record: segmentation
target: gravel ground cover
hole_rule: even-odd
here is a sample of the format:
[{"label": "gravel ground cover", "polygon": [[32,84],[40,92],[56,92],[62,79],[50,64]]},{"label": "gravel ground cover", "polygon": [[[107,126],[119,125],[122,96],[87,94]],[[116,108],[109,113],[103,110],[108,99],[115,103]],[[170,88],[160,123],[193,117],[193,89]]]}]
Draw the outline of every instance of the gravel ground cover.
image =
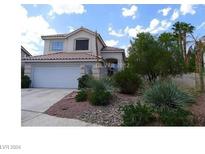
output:
[{"label": "gravel ground cover", "polygon": [[60,117],[69,118],[79,119],[84,121],[86,122],[93,123],[104,126],[120,126],[122,121],[120,107],[137,101],[140,98],[136,96],[133,96],[117,93],[114,94],[110,104],[106,106],[94,106],[90,105],[88,101],[82,102],[76,102],[75,99],[77,92],[72,92],[72,93],[66,96],[61,100],[49,108],[45,113],[49,115]]}]

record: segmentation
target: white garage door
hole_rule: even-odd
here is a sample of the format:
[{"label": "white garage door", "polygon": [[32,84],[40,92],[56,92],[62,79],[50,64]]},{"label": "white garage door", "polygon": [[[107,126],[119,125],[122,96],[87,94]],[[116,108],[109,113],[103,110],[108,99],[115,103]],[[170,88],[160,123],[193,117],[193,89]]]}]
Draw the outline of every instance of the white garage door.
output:
[{"label": "white garage door", "polygon": [[36,66],[32,68],[32,75],[33,73],[32,81],[32,85],[33,87],[44,88],[77,88],[78,86],[78,80],[77,80],[80,76],[80,67],[78,66],[69,66],[71,67],[65,66],[58,66],[60,67],[53,66],[55,67],[47,66]]}]

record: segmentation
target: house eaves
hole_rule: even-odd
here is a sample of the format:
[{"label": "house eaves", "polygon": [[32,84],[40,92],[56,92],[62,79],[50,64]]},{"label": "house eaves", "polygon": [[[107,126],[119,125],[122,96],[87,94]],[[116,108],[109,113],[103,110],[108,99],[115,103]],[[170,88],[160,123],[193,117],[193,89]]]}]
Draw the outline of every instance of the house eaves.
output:
[{"label": "house eaves", "polygon": [[[44,40],[55,39],[65,39],[81,31],[84,31],[91,34],[95,36],[96,34],[96,33],[86,28],[82,27],[70,33],[66,34],[62,34],[50,35],[42,36],[40,37]],[[98,32],[97,35],[97,36],[100,41],[103,45],[103,46],[107,46],[106,45],[101,36]]]}]

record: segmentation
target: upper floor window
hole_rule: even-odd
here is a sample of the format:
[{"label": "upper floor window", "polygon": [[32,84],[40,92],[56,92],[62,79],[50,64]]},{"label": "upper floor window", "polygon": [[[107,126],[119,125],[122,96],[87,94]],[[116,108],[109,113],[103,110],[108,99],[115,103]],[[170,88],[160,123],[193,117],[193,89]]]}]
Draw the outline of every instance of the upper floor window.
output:
[{"label": "upper floor window", "polygon": [[78,39],[80,40],[76,40],[76,45],[75,49],[78,50],[88,50],[89,42],[89,40],[87,39]]},{"label": "upper floor window", "polygon": [[63,41],[52,41],[51,46],[51,50],[54,51],[63,51]]}]

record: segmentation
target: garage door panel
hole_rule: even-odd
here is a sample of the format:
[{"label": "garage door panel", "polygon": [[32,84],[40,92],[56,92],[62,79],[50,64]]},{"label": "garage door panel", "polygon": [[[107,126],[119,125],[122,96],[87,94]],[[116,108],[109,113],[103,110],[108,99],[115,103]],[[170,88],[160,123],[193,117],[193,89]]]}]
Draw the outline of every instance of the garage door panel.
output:
[{"label": "garage door panel", "polygon": [[71,67],[53,67],[45,66],[47,67],[40,66],[38,67],[33,67],[33,87],[37,87],[54,88],[77,88],[78,86],[78,82],[77,80],[80,76],[80,68],[79,66]]}]

